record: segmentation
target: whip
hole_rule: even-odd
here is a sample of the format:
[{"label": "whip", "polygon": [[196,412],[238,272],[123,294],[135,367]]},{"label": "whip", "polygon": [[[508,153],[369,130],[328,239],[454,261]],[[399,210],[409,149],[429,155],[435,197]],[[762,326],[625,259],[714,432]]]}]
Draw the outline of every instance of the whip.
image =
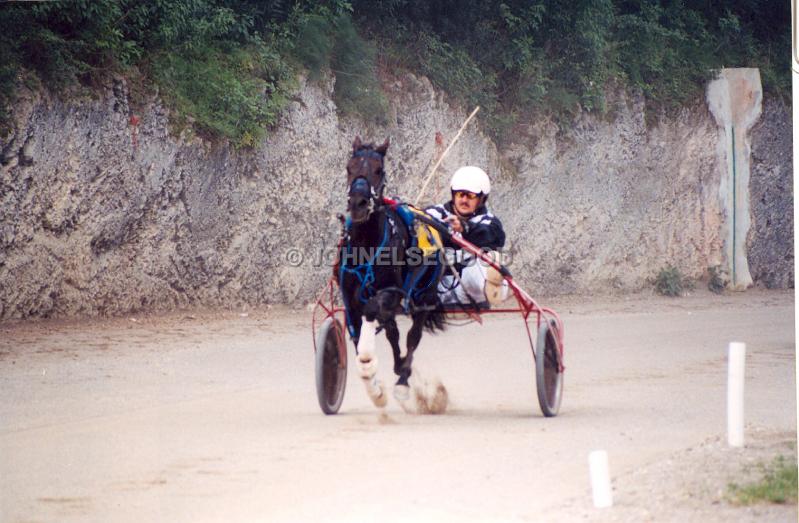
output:
[{"label": "whip", "polygon": [[450,150],[457,141],[465,128],[479,110],[480,106],[477,106],[464,122],[453,139],[433,166],[424,183],[415,201],[415,205],[418,207],[431,179],[442,162]]}]

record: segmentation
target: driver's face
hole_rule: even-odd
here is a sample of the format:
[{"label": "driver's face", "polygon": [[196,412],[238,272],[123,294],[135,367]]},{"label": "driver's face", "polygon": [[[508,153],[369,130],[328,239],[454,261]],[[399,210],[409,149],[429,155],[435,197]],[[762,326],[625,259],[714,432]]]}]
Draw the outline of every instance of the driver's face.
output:
[{"label": "driver's face", "polygon": [[459,215],[464,216],[470,215],[474,213],[479,205],[482,199],[481,197],[473,193],[465,191],[454,191],[453,196],[454,208]]}]

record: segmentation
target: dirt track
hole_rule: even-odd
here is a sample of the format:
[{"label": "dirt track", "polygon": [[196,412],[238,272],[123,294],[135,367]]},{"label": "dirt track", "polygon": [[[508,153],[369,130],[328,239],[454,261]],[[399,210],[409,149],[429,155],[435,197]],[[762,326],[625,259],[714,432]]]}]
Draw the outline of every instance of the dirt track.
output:
[{"label": "dirt track", "polygon": [[[705,292],[674,300],[650,296],[543,300],[561,313],[566,325],[566,387],[560,416],[543,419],[536,404],[531,356],[517,318],[493,318],[482,327],[471,325],[423,340],[416,362],[426,376],[440,377],[450,392],[450,408],[444,416],[411,416],[392,402],[382,416],[369,402],[351,366],[346,398],[340,415],[324,417],[316,404],[308,313],[283,310],[176,314],[165,317],[129,317],[110,321],[25,323],[0,325],[0,522],[77,521],[437,521],[696,520],[760,519],[796,521],[797,507],[732,508],[723,498],[723,490],[748,466],[778,453],[795,455],[796,408],[793,293],[752,291],[719,297]],[[722,444],[725,428],[726,344],[733,340],[747,341],[746,399],[747,449],[733,451]],[[617,506],[601,511],[591,509],[587,465],[589,450],[608,450]],[[384,339],[378,340],[382,376],[390,380],[390,355]]]}]

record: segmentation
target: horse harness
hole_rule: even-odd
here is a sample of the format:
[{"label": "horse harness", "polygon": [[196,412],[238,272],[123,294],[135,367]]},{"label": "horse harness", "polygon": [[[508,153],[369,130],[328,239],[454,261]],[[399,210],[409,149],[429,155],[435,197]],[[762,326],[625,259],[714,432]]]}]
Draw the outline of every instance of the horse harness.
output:
[{"label": "horse harness", "polygon": [[[433,255],[438,255],[438,250],[443,248],[440,236],[432,234],[429,228],[420,224],[415,218],[414,213],[422,211],[411,210],[406,203],[395,207],[386,209],[381,242],[368,259],[364,261],[353,255],[351,240],[352,220],[348,217],[342,220],[342,235],[339,244],[338,263],[334,266],[337,270],[340,288],[344,288],[344,278],[347,274],[355,276],[359,283],[359,287],[356,296],[359,302],[364,304],[380,293],[391,292],[401,294],[403,298],[402,309],[405,314],[426,310],[434,310],[436,306],[416,304],[416,301],[432,286],[437,284],[441,273],[441,262],[425,263]],[[398,233],[398,222],[406,228],[410,241],[408,249],[413,248],[419,249],[423,255],[419,264],[411,268],[404,259],[404,275],[402,287],[392,286],[379,289],[374,288],[375,275],[374,270],[375,263],[389,247],[390,239]],[[350,318],[350,305],[345,294],[342,294],[347,326],[351,337],[355,338],[354,328]],[[361,263],[348,265],[347,261],[354,259]],[[381,196],[379,203],[379,207],[384,207]]]}]

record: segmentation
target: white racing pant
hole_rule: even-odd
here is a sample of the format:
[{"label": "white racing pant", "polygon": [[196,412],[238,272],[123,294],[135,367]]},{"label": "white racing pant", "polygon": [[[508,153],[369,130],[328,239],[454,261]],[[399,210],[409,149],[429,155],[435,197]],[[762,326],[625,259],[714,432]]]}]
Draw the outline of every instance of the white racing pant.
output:
[{"label": "white racing pant", "polygon": [[[456,284],[454,277],[448,269],[438,286],[438,290],[441,301],[445,304],[456,304],[471,305],[470,296],[476,303],[483,304],[488,301],[485,292],[488,265],[481,261],[470,257],[463,261],[468,264],[463,269],[460,278],[460,285]],[[508,296],[508,283],[503,278],[500,295],[503,302]]]}]

